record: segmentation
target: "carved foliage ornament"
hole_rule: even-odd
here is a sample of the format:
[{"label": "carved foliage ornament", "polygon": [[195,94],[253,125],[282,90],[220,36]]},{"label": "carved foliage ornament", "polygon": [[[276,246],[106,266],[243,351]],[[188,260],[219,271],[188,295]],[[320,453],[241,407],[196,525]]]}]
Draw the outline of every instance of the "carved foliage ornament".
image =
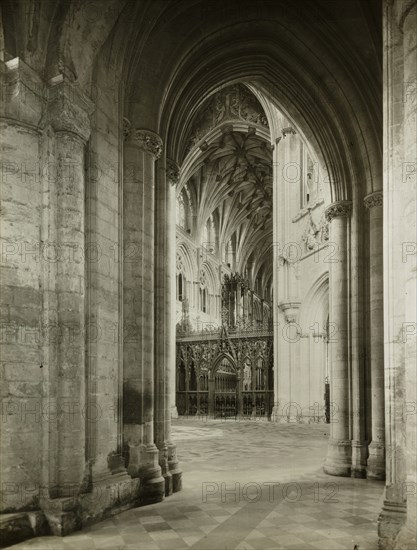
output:
[{"label": "carved foliage ornament", "polygon": [[136,129],[134,132],[133,137],[134,142],[143,150],[153,156],[155,160],[159,159],[162,153],[162,149],[163,145],[161,138],[156,134],[148,130],[140,130]]},{"label": "carved foliage ornament", "polygon": [[383,195],[382,191],[377,191],[368,195],[364,198],[364,203],[365,207],[369,209],[375,207],[379,206],[383,206]]},{"label": "carved foliage ornament", "polygon": [[163,147],[163,143],[160,137],[155,133],[149,130],[136,129],[132,129],[129,120],[124,117],[123,120],[123,131],[124,141],[129,139],[147,153],[153,156],[155,160],[159,159],[162,153]]},{"label": "carved foliage ornament", "polygon": [[283,128],[282,131],[282,135],[284,138],[289,134],[295,135],[296,133],[296,131],[290,125],[289,127]]},{"label": "carved foliage ornament", "polygon": [[326,209],[325,216],[327,221],[330,222],[337,217],[350,217],[352,210],[352,205],[351,201],[341,201],[330,204]]},{"label": "carved foliage ornament", "polygon": [[170,184],[175,186],[178,182],[180,173],[180,170],[177,164],[173,161],[169,159],[167,159],[166,168],[167,179]]}]

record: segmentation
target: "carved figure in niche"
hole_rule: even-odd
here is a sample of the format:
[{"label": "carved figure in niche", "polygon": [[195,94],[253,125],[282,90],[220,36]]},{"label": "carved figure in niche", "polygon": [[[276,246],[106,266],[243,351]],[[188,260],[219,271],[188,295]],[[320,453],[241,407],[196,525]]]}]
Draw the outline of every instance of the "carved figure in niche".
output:
[{"label": "carved figure in niche", "polygon": [[302,235],[302,239],[305,243],[307,250],[313,250],[317,245],[319,243],[318,238],[319,230],[313,220],[309,210],[309,220],[306,229]]},{"label": "carved figure in niche", "polygon": [[323,216],[323,217],[320,224],[321,236],[321,241],[324,242],[329,240],[329,224]]}]

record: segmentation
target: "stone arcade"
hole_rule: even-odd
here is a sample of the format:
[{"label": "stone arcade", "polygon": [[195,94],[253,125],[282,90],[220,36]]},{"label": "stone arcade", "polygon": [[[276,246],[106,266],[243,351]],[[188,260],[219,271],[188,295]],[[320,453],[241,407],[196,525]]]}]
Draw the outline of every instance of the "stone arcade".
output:
[{"label": "stone arcade", "polygon": [[[183,473],[170,427],[177,414],[176,391],[187,391],[182,412],[199,412],[217,396],[207,386],[218,382],[225,414],[267,416],[278,425],[330,422],[330,440],[323,461],[326,475],[385,481],[384,498],[379,512],[378,531],[380,549],[416,548],[417,516],[416,392],[417,292],[417,6],[415,0],[227,0],[23,0],[3,0],[1,6],[1,323],[2,414],[1,435],[2,545],[49,533],[63,536],[129,508],[158,503],[181,490]],[[176,388],[176,334],[193,354],[217,345],[217,359],[199,372],[199,397],[189,400],[191,371],[183,374],[187,385]],[[273,342],[271,369],[261,351],[251,359],[248,333],[243,346],[240,331],[261,331],[274,327],[263,342]],[[242,384],[239,405],[232,400],[238,384]],[[239,353],[222,349],[233,341]]]}]

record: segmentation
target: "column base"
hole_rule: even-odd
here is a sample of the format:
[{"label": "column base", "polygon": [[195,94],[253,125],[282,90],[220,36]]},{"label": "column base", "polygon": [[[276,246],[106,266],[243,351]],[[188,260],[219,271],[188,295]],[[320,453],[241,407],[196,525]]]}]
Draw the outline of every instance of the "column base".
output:
[{"label": "column base", "polygon": [[107,473],[107,476],[103,475],[95,480],[90,491],[69,497],[53,498],[45,498],[41,500],[41,507],[48,522],[51,534],[58,536],[65,536],[75,531],[130,508],[138,504],[141,483],[139,478],[133,479],[126,473],[112,474]]},{"label": "column base", "polygon": [[178,492],[182,490],[182,471],[178,468],[171,470],[172,480],[172,492],[174,493]]},{"label": "column base", "polygon": [[163,500],[165,495],[165,481],[162,476],[161,469],[158,458],[159,452],[155,444],[145,445],[135,445],[129,444],[129,462],[127,470],[131,478],[140,478],[140,486],[138,500],[139,505],[149,504],[159,502]]},{"label": "column base", "polygon": [[369,457],[367,463],[367,475],[368,479],[379,480],[385,480],[386,476],[385,463],[385,446],[377,443],[372,442],[369,446]]},{"label": "column base", "polygon": [[416,525],[410,525],[409,526],[407,522],[401,529],[395,541],[395,550],[412,550],[417,548],[417,542]]},{"label": "column base", "polygon": [[351,443],[352,449],[351,472],[351,477],[363,479],[367,477],[367,467],[368,445],[367,441],[359,441],[353,440]]},{"label": "column base", "polygon": [[336,476],[347,477],[351,477],[352,453],[351,441],[330,439],[329,442],[327,455],[324,466],[324,472],[330,475]]},{"label": "column base", "polygon": [[395,549],[400,550],[417,549],[417,495],[416,488],[417,482],[415,472],[411,473],[413,474],[407,476],[407,480],[402,488],[407,500],[407,516],[405,524],[402,527],[395,542],[396,542]]},{"label": "column base", "polygon": [[61,498],[48,499],[46,498],[41,500],[40,504],[48,523],[51,534],[55,536],[65,536],[82,528],[82,517],[80,504],[77,497],[63,497]]},{"label": "column base", "polygon": [[143,505],[153,504],[164,500],[165,494],[165,485],[166,483],[164,478],[161,474],[161,470],[159,466],[156,468],[147,468],[141,471],[139,476],[141,481],[141,484],[139,492],[138,504],[142,506]]},{"label": "column base", "polygon": [[162,474],[165,481],[165,497],[172,495],[173,491],[173,483],[172,476],[171,472],[166,472]]},{"label": "column base", "polygon": [[179,417],[178,412],[176,405],[172,405],[174,406],[171,406],[171,419],[177,419]]},{"label": "column base", "polygon": [[164,478],[165,482],[165,495],[166,497],[171,495],[173,491],[172,488],[172,476],[169,470],[168,459],[168,447],[166,442],[158,444],[159,454],[159,464],[161,468],[162,477]]},{"label": "column base", "polygon": [[[380,550],[392,550],[396,549],[396,540],[400,531],[406,520],[406,503],[400,503],[384,500],[382,510],[378,518],[378,526],[379,546]],[[413,548],[412,546],[407,548]]]},{"label": "column base", "polygon": [[182,472],[179,466],[176,451],[176,445],[170,441],[167,445],[168,451],[168,465],[169,471],[172,477],[172,493],[179,492],[182,488]]},{"label": "column base", "polygon": [[140,490],[140,478],[132,479],[126,471],[116,474],[112,474],[108,473],[95,480],[91,492],[80,494],[78,498],[81,511],[82,521],[82,527],[86,526],[102,520],[110,515],[121,512],[137,504]]}]

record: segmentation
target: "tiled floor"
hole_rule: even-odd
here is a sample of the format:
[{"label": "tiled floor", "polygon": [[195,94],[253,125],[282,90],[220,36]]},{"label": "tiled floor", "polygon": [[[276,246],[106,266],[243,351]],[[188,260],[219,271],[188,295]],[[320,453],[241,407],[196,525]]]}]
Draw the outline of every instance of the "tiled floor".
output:
[{"label": "tiled floor", "polygon": [[160,504],[133,509],[67,537],[42,537],[13,546],[12,548],[92,550],[96,549],[127,550],[198,549],[203,550],[304,549],[331,550],[346,549],[373,550],[377,548],[376,520],[381,506],[383,483],[364,480],[331,477],[322,473],[321,468],[327,444],[328,425],[284,425],[259,421],[205,421],[193,419],[173,421],[173,439],[177,442],[180,461],[183,471],[183,491],[170,497]]}]

